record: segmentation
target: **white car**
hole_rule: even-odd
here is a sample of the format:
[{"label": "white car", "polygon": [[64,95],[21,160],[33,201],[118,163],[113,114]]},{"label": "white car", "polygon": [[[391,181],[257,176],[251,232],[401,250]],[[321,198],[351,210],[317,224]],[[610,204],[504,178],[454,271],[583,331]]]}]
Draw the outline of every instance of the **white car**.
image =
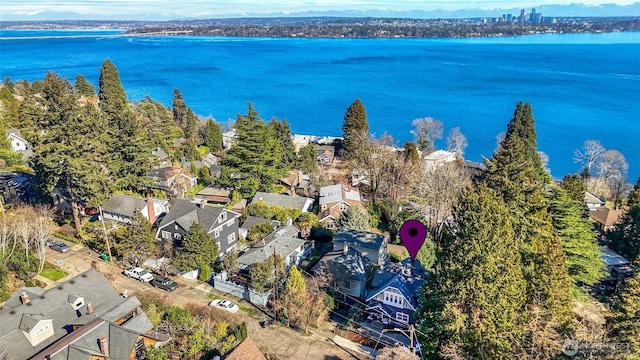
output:
[{"label": "white car", "polygon": [[214,306],[229,312],[234,313],[238,311],[239,307],[231,301],[227,300],[216,299],[216,300],[211,301],[208,306]]},{"label": "white car", "polygon": [[136,279],[140,281],[147,282],[147,283],[153,280],[153,275],[148,272],[145,270],[139,267],[134,267],[136,268],[131,268],[124,271],[124,274],[129,277]]}]

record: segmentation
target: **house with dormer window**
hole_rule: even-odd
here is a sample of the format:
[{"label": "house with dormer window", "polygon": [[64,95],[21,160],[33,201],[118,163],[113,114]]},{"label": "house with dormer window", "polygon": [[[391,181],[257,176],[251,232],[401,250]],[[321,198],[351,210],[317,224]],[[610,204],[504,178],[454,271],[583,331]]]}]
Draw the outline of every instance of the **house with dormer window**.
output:
[{"label": "house with dormer window", "polygon": [[[240,214],[221,207],[209,206],[204,199],[193,202],[188,199],[176,199],[169,211],[161,221],[157,228],[156,238],[161,241],[167,241],[172,240],[178,243],[182,241],[193,223],[198,223],[202,228],[218,245],[221,257],[228,252],[236,248],[239,238],[238,234],[239,228],[239,220]],[[212,262],[216,260],[212,258]]]},{"label": "house with dormer window", "polygon": [[360,194],[358,190],[339,184],[321,187],[319,193],[319,210],[318,219],[320,224],[329,229],[335,229],[335,223],[342,213],[352,206],[358,207],[362,212],[366,212],[366,209],[361,200]]},{"label": "house with dormer window", "polygon": [[415,320],[415,312],[418,307],[418,300],[422,287],[425,283],[424,279],[425,269],[418,260],[413,262],[408,258],[399,263],[393,263],[387,266],[381,267],[375,271],[370,289],[368,290],[365,300],[367,304],[367,310],[371,315],[371,317],[381,320],[385,323],[412,324]]}]

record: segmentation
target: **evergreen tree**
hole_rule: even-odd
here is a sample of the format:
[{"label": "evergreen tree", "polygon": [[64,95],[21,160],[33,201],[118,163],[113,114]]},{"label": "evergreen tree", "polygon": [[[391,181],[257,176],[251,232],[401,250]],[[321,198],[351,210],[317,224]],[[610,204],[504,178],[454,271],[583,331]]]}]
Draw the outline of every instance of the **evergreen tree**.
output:
[{"label": "evergreen tree", "polygon": [[[550,204],[553,226],[562,243],[566,256],[566,267],[574,286],[593,285],[599,281],[605,274],[605,267],[597,241],[597,235],[594,230],[592,222],[585,213],[582,201],[577,201],[570,197],[568,192],[561,188],[554,188]],[[583,183],[578,178],[579,184]]]},{"label": "evergreen tree", "polygon": [[344,211],[336,221],[336,225],[339,227],[343,227],[352,229],[363,230],[368,230],[371,226],[371,222],[370,217],[367,212],[364,212],[358,208],[354,206],[350,206]]},{"label": "evergreen tree", "polygon": [[204,143],[210,150],[213,153],[220,151],[223,147],[222,129],[220,124],[216,123],[211,117],[207,121],[205,126]]},{"label": "evergreen tree", "polygon": [[624,358],[628,360],[640,360],[640,272],[633,277],[626,279],[619,298],[614,303],[614,315],[608,319],[609,325],[611,325],[613,338],[623,344],[629,344],[628,352],[624,352]]},{"label": "evergreen tree", "polygon": [[305,299],[307,294],[305,281],[297,267],[294,264],[289,270],[281,295],[281,304],[284,315],[289,323],[299,324],[303,320],[302,316],[302,312],[305,307]]},{"label": "evergreen tree", "polygon": [[258,114],[249,103],[247,115],[238,115],[235,127],[236,133],[236,142],[221,161],[222,171],[222,178],[217,181],[222,185],[232,187],[240,192],[243,197],[252,197],[259,189],[268,191],[275,182],[282,174],[280,167],[278,144],[266,124],[258,115]]},{"label": "evergreen tree", "polygon": [[179,89],[174,89],[173,108],[173,117],[174,123],[184,131],[185,138],[189,138],[194,137],[198,119],[197,117],[189,107],[187,106]]},{"label": "evergreen tree", "polygon": [[103,202],[108,194],[106,176],[101,170],[101,164],[107,151],[103,146],[104,124],[97,109],[91,105],[79,106],[76,98],[69,83],[53,73],[47,73],[43,82],[42,97],[42,105],[46,110],[46,130],[35,150],[33,162],[40,190],[45,195],[52,194],[54,187],[65,191],[72,209],[74,225],[77,233],[81,233],[82,225],[79,215],[79,207],[82,202],[92,207]]},{"label": "evergreen tree", "polygon": [[123,231],[116,236],[116,242],[115,247],[119,254],[130,259],[135,259],[137,264],[142,264],[147,258],[153,254],[157,247],[157,242],[155,238],[155,233],[152,229],[152,224],[144,217],[138,208],[134,212],[130,223],[125,226]]},{"label": "evergreen tree", "polygon": [[281,154],[280,167],[287,170],[291,169],[296,160],[296,152],[292,137],[290,126],[286,120],[278,120],[274,117],[268,125],[272,129],[275,139],[278,143]]},{"label": "evergreen tree", "polygon": [[296,162],[296,167],[302,171],[307,174],[315,173],[317,170],[317,144],[310,144],[300,148]]},{"label": "evergreen tree", "polygon": [[114,184],[117,189],[129,189],[148,183],[147,174],[151,164],[151,144],[141,126],[139,121],[130,107],[117,70],[114,64],[108,59],[102,64],[98,95],[100,108],[105,116],[110,137],[109,146],[111,153],[109,164],[111,174],[116,180]]},{"label": "evergreen tree", "polygon": [[342,155],[346,157],[357,161],[364,156],[368,139],[369,131],[369,126],[367,120],[366,110],[360,99],[356,99],[348,108],[345,114],[342,128],[344,137],[343,144]]},{"label": "evergreen tree", "polygon": [[181,129],[173,125],[173,120],[171,111],[162,104],[153,100],[147,96],[141,102],[136,104],[134,110],[151,144],[152,149],[159,148],[163,149],[168,152],[174,140],[184,135]]},{"label": "evergreen tree", "polygon": [[631,193],[630,193],[628,201],[629,210],[625,213],[612,230],[607,233],[607,238],[610,243],[610,247],[624,257],[634,264],[640,262],[640,177]]},{"label": "evergreen tree", "polygon": [[420,157],[418,153],[417,148],[415,144],[411,142],[405,142],[404,146],[403,147],[405,156],[405,160],[406,162],[410,162],[412,164],[416,164],[420,161]]},{"label": "evergreen tree", "polygon": [[176,254],[175,265],[180,269],[185,271],[192,270],[197,268],[202,270],[209,266],[216,261],[219,255],[219,247],[216,241],[209,236],[202,228],[199,223],[194,222],[190,227],[182,242],[180,249]]},{"label": "evergreen tree", "polygon": [[[1,116],[4,123],[7,128],[12,127],[18,126],[19,122],[19,114],[20,102],[11,92],[7,87],[0,87],[0,109],[2,109]],[[3,137],[7,134],[3,131],[2,135]]]},{"label": "evergreen tree", "polygon": [[75,90],[78,94],[86,96],[94,96],[95,94],[95,87],[90,83],[89,83],[83,75],[80,74],[76,76],[76,81]]},{"label": "evergreen tree", "polygon": [[526,299],[525,285],[520,262],[520,257],[508,210],[495,192],[483,185],[476,189],[470,189],[461,198],[454,211],[455,226],[446,233],[438,247],[434,271],[423,288],[417,322],[421,331],[429,337],[422,340],[424,355],[433,357],[448,347],[455,346],[458,353],[464,358],[492,359],[497,358],[511,358],[518,349],[522,334],[523,312]]},{"label": "evergreen tree", "polygon": [[584,202],[585,190],[583,181],[579,175],[572,175],[568,174],[563,178],[562,185],[563,189],[567,192],[568,197],[572,200],[582,203]]},{"label": "evergreen tree", "polygon": [[523,274],[527,283],[527,304],[543,307],[543,312],[562,328],[569,327],[572,315],[571,282],[567,272],[565,256],[560,240],[555,233],[545,197],[545,188],[550,179],[548,174],[544,169],[537,150],[535,129],[531,106],[520,102],[517,106],[512,121],[508,124],[506,136],[491,159],[485,161],[487,169],[484,175],[485,183],[503,198],[508,209],[516,238],[516,242],[521,254]]}]

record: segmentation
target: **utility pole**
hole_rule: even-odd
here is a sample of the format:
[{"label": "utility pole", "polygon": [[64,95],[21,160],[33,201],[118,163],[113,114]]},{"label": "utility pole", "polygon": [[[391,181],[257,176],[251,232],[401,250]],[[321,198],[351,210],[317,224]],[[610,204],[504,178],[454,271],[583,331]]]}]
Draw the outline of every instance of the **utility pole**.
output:
[{"label": "utility pole", "polygon": [[274,321],[278,321],[278,290],[278,278],[276,250],[275,245],[273,249],[274,270],[275,280],[273,285],[274,303]]},{"label": "utility pole", "polygon": [[414,341],[414,325],[412,324],[411,323],[409,327],[410,339],[410,351],[414,354],[415,354]]},{"label": "utility pole", "polygon": [[100,216],[101,221],[103,229],[105,241],[105,244],[107,249],[107,253],[109,258],[109,262],[113,264],[112,257],[110,247],[109,239],[108,236],[107,231],[104,220],[103,213],[101,206],[99,206]]}]

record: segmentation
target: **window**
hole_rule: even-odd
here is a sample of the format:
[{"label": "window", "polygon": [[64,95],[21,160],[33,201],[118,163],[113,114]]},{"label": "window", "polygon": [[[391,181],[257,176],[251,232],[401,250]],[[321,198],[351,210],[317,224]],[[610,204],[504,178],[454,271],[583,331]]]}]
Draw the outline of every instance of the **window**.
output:
[{"label": "window", "polygon": [[234,219],[232,219],[227,223],[227,227],[229,227],[234,224]]},{"label": "window", "polygon": [[178,230],[178,226],[176,223],[174,226],[175,230]]},{"label": "window", "polygon": [[343,280],[342,287],[345,289],[351,289],[351,282],[349,280],[345,280],[344,282]]},{"label": "window", "polygon": [[339,206],[340,211],[344,211],[347,210],[348,206],[348,205],[344,203],[340,203]]},{"label": "window", "polygon": [[396,320],[398,320],[400,322],[405,323],[405,324],[409,322],[409,315],[404,313],[398,312],[396,314]]},{"label": "window", "polygon": [[225,211],[223,211],[220,215],[220,220],[221,222],[226,220],[227,219],[227,215]]},{"label": "window", "polygon": [[214,237],[217,239],[220,235],[220,229],[218,228],[214,230]]},{"label": "window", "polygon": [[326,204],[322,204],[321,209],[322,210],[326,210]]},{"label": "window", "polygon": [[41,334],[50,329],[50,324],[48,323],[43,326],[35,330],[33,335],[36,336],[40,335]]},{"label": "window", "polygon": [[230,244],[235,241],[236,238],[235,233],[231,233],[230,235],[229,233],[227,240],[228,240],[228,244]]},{"label": "window", "polygon": [[177,233],[174,233],[173,235],[174,239],[178,240],[182,240],[182,238],[181,234]]},{"label": "window", "polygon": [[161,232],[162,236],[160,236],[164,239],[170,239],[171,235],[171,233],[167,231],[163,231]]}]

